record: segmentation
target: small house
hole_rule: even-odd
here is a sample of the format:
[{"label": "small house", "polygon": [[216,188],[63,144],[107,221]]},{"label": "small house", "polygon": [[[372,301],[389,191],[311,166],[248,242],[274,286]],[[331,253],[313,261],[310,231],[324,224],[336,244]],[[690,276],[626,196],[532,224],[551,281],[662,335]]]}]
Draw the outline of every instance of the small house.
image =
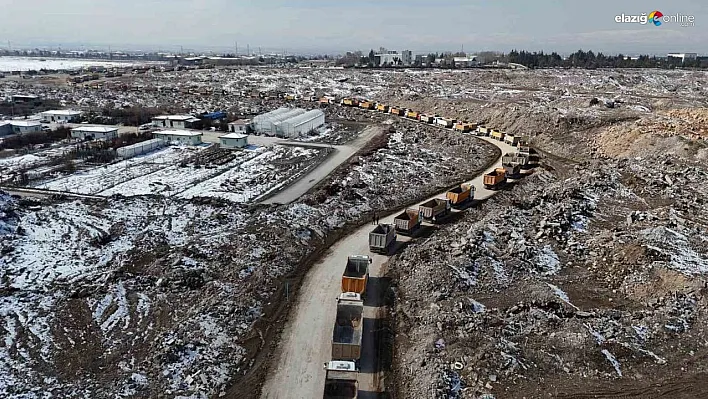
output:
[{"label": "small house", "polygon": [[168,130],[163,131],[158,131],[153,133],[154,137],[160,139],[167,144],[186,145],[198,145],[202,143],[202,133],[194,131]]},{"label": "small house", "polygon": [[238,133],[229,133],[219,137],[220,143],[222,147],[231,148],[242,148],[247,146],[247,135]]},{"label": "small house", "polygon": [[114,127],[102,126],[81,126],[71,130],[71,137],[76,139],[83,140],[93,139],[98,140],[110,140],[114,139],[118,137],[118,128]]}]

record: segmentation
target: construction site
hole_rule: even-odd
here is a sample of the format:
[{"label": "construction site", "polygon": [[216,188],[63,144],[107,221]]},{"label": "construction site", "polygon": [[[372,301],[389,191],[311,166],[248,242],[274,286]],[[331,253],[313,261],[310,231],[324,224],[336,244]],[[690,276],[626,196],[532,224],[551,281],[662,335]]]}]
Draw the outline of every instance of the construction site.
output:
[{"label": "construction site", "polygon": [[[0,174],[5,182],[39,169],[29,185],[5,184],[0,195],[0,355],[0,396],[11,398],[69,397],[174,398],[580,398],[701,397],[706,387],[708,265],[705,179],[708,175],[707,76],[701,71],[640,69],[442,70],[371,71],[258,68],[219,68],[122,76],[95,86],[0,80],[0,94],[19,92],[60,100],[73,108],[105,106],[108,102],[181,113],[223,108],[250,118],[287,107],[302,111],[279,111],[263,119],[263,135],[282,134],[289,142],[229,151],[212,146],[164,146],[137,157],[101,164],[83,162],[56,170],[66,145],[0,155]],[[321,125],[319,108],[329,123],[311,135],[287,135]]]}]

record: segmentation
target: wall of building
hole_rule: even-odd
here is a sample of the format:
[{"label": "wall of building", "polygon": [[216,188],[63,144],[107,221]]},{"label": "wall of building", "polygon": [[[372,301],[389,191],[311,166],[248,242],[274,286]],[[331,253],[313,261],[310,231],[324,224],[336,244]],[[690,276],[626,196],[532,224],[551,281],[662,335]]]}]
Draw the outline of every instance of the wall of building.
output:
[{"label": "wall of building", "polygon": [[35,132],[40,132],[41,130],[41,125],[33,126],[27,126],[11,125],[12,127],[12,131],[15,133],[19,134],[23,134]]},{"label": "wall of building", "polygon": [[165,142],[170,143],[176,143],[184,145],[197,145],[201,143],[201,136],[195,136],[173,135],[157,135],[156,137]]},{"label": "wall of building", "polygon": [[119,157],[128,158],[147,153],[163,146],[164,146],[164,141],[156,138],[117,149],[116,151]]},{"label": "wall of building", "polygon": [[186,128],[186,124],[184,121],[164,120],[153,120],[153,127],[167,128],[184,129]]},{"label": "wall of building", "polygon": [[247,144],[247,139],[245,138],[221,138],[220,141],[222,146],[232,148],[242,148],[246,146]]},{"label": "wall of building", "polygon": [[108,132],[99,132],[79,130],[71,130],[71,137],[77,139],[84,140],[89,137],[98,140],[109,140],[117,138],[118,136],[117,130]]},{"label": "wall of building", "polygon": [[80,115],[76,115],[56,114],[50,113],[46,112],[48,113],[42,113],[42,117],[47,120],[51,122],[71,122],[79,119]]},{"label": "wall of building", "polygon": [[304,134],[325,124],[325,117],[323,112],[319,110],[312,110],[304,114],[282,122],[278,127],[278,133],[284,137],[297,137]]}]

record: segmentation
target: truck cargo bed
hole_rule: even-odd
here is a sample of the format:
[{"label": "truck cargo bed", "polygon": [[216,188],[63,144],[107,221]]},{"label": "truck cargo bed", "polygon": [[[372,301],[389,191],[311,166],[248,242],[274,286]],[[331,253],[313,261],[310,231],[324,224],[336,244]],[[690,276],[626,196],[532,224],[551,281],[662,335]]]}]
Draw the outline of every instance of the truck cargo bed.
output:
[{"label": "truck cargo bed", "polygon": [[414,233],[420,226],[422,218],[418,210],[408,209],[403,212],[395,217],[394,222],[395,228],[397,233],[404,235],[410,235]]},{"label": "truck cargo bed", "polygon": [[380,224],[369,233],[369,244],[370,250],[374,252],[387,253],[390,248],[395,242],[396,237],[395,234],[395,229],[393,225],[384,224]]},{"label": "truck cargo bed", "polygon": [[438,198],[434,198],[420,205],[419,210],[420,208],[421,215],[426,219],[430,219],[434,220],[439,217],[447,214],[450,208],[450,204],[448,200]]}]

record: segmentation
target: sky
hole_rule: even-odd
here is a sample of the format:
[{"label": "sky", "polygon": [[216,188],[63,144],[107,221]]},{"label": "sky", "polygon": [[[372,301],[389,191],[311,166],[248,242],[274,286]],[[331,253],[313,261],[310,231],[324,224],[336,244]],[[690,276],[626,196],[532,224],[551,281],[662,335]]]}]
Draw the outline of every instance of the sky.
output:
[{"label": "sky", "polygon": [[[639,0],[599,0],[585,1],[535,0],[498,0],[494,1],[462,0],[308,0],[158,0],[0,0],[0,48],[13,47],[45,47],[80,48],[138,50],[208,50],[234,53],[238,42],[239,53],[245,53],[248,44],[254,53],[260,46],[263,52],[312,53],[336,53],[351,50],[367,50],[382,47],[394,50],[408,49],[415,53],[464,50],[468,52],[523,50],[569,53],[581,49],[610,54],[664,54],[668,52],[695,52],[708,55],[708,0],[643,1]],[[679,14],[694,17],[694,26],[683,27],[676,23],[651,24],[616,23],[615,16],[647,14],[657,9],[666,16]]]}]

